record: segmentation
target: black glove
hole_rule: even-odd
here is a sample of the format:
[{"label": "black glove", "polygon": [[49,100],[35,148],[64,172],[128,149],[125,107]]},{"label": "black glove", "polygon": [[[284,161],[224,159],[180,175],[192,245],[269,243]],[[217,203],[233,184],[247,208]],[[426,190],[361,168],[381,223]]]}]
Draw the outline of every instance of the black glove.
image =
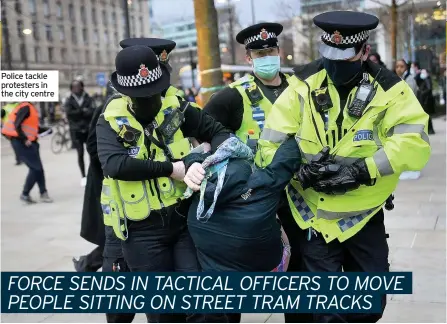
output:
[{"label": "black glove", "polygon": [[325,178],[329,175],[333,175],[334,173],[338,171],[338,167],[336,167],[335,163],[329,153],[330,150],[329,147],[325,147],[314,157],[310,163],[301,165],[296,175],[296,176],[304,190],[314,185],[318,181]]},{"label": "black glove", "polygon": [[184,162],[185,168],[185,173],[193,163],[203,163],[207,157],[211,155],[211,153],[209,152],[207,153],[191,153],[184,157],[182,160]]},{"label": "black glove", "polygon": [[360,185],[371,185],[374,183],[370,177],[367,166],[364,159],[360,159],[351,165],[344,166],[336,165],[333,167],[334,169],[338,168],[338,172],[329,178],[320,180],[316,182],[313,186],[315,191],[324,193],[337,195],[338,194],[344,194],[348,191],[354,190],[360,187]]}]

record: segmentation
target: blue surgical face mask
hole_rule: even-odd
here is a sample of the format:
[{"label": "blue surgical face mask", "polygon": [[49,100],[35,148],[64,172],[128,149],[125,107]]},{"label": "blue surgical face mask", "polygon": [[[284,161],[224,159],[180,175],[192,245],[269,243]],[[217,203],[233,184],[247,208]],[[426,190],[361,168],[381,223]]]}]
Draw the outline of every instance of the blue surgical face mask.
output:
[{"label": "blue surgical face mask", "polygon": [[361,73],[362,69],[362,62],[360,59],[355,61],[337,60],[330,60],[323,57],[323,64],[326,71],[330,79],[331,79],[335,86],[347,85],[353,80]]},{"label": "blue surgical face mask", "polygon": [[427,74],[423,72],[421,73],[420,74],[420,78],[423,80],[427,78]]},{"label": "blue surgical face mask", "polygon": [[270,80],[274,79],[280,70],[280,56],[266,56],[262,57],[253,59],[253,65],[254,73],[261,78],[266,80]]}]

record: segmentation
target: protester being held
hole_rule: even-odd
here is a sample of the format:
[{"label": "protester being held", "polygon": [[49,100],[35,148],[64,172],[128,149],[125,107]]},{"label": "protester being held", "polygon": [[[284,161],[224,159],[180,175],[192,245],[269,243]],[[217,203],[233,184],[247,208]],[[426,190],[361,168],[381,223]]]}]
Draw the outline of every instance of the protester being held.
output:
[{"label": "protester being held", "polygon": [[403,59],[401,59],[396,62],[395,69],[396,74],[405,81],[410,87],[413,91],[416,96],[418,88],[414,76],[410,73],[410,69],[408,63]]},{"label": "protester being held", "polygon": [[379,64],[381,66],[386,68],[386,66],[382,60],[381,61],[381,56],[377,53],[373,53],[369,55],[368,59],[374,63]]},{"label": "protester being held", "polygon": [[417,97],[419,101],[425,112],[429,115],[428,128],[428,134],[435,134],[432,121],[432,116],[435,112],[435,99],[433,95],[432,88],[432,80],[427,70],[422,68],[419,73],[414,77],[418,86]]},{"label": "protester being held", "polygon": [[86,144],[90,122],[92,118],[95,106],[92,98],[84,91],[84,85],[82,81],[74,80],[70,86],[71,94],[65,104],[65,110],[68,120],[73,143],[78,155],[78,162],[81,173],[81,186],[86,186],[86,178],[84,156],[84,144]]},{"label": "protester being held", "polygon": [[[290,254],[290,247],[286,236],[277,220],[276,213],[282,192],[300,165],[301,158],[296,140],[292,137],[279,147],[272,162],[267,168],[254,170],[252,149],[236,137],[231,137],[220,146],[214,154],[202,155],[203,163],[200,164],[200,156],[192,154],[184,159],[186,168],[193,162],[183,181],[189,186],[186,196],[199,189],[201,194],[195,194],[188,215],[188,227],[196,247],[200,264],[203,271],[237,271],[241,272],[260,271],[286,271]],[[197,170],[207,176],[201,183],[194,175]]]},{"label": "protester being held", "polygon": [[39,134],[51,132],[51,129],[39,126],[39,115],[35,106],[29,102],[22,102],[15,106],[9,115],[2,129],[2,134],[11,140],[11,144],[17,153],[20,160],[25,163],[29,170],[20,199],[27,204],[32,204],[36,202],[31,198],[30,193],[36,182],[39,187],[41,202],[50,203],[54,201],[49,197],[47,190],[42,162],[40,157],[38,140]]}]

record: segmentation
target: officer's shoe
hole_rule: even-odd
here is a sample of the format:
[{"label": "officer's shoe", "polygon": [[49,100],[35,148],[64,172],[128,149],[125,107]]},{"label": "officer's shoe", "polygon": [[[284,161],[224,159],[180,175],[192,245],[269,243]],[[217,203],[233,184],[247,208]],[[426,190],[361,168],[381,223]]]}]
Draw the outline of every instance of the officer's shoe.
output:
[{"label": "officer's shoe", "polygon": [[46,192],[42,194],[41,193],[40,200],[41,202],[48,203],[52,203],[53,201],[54,200],[50,198],[47,192]]},{"label": "officer's shoe", "polygon": [[23,195],[23,193],[20,197],[20,201],[21,200],[27,204],[34,204],[37,202],[35,201],[28,195]]}]

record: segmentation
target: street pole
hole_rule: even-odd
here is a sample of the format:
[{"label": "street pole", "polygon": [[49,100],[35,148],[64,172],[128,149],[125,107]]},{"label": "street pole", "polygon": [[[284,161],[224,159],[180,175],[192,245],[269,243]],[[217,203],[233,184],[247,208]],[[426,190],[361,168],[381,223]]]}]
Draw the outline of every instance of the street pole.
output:
[{"label": "street pole", "polygon": [[123,2],[123,7],[125,18],[125,38],[130,38],[130,24],[129,13],[128,0],[122,0]]},{"label": "street pole", "polygon": [[11,52],[9,36],[9,30],[7,24],[6,10],[5,9],[6,6],[2,6],[1,10],[1,14],[2,20],[1,19],[2,27],[2,31],[4,42],[3,46],[5,49],[7,68],[8,70],[12,70]]},{"label": "street pole", "polygon": [[251,8],[252,22],[253,26],[256,22],[255,15],[255,13],[254,0],[251,0]]},{"label": "street pole", "polygon": [[189,52],[190,59],[191,73],[192,87],[195,88],[195,85],[194,66],[193,51],[192,48]]},{"label": "street pole", "polygon": [[217,11],[214,4],[214,0],[194,0],[194,7],[196,28],[197,32],[198,64],[200,67],[201,85],[201,89],[200,93],[201,97],[202,105],[206,104],[206,103],[214,92],[218,91],[223,85],[223,79],[221,67],[220,51],[218,33]]},{"label": "street pole", "polygon": [[236,57],[234,40],[233,29],[233,15],[232,8],[230,4],[230,0],[227,0],[228,9],[229,21],[229,34],[231,49],[231,60],[233,65],[237,64],[236,63]]},{"label": "street pole", "polygon": [[396,0],[392,0],[391,9],[391,50],[393,62],[393,66],[395,65],[397,58],[397,24],[398,14],[397,10],[398,8]]}]

